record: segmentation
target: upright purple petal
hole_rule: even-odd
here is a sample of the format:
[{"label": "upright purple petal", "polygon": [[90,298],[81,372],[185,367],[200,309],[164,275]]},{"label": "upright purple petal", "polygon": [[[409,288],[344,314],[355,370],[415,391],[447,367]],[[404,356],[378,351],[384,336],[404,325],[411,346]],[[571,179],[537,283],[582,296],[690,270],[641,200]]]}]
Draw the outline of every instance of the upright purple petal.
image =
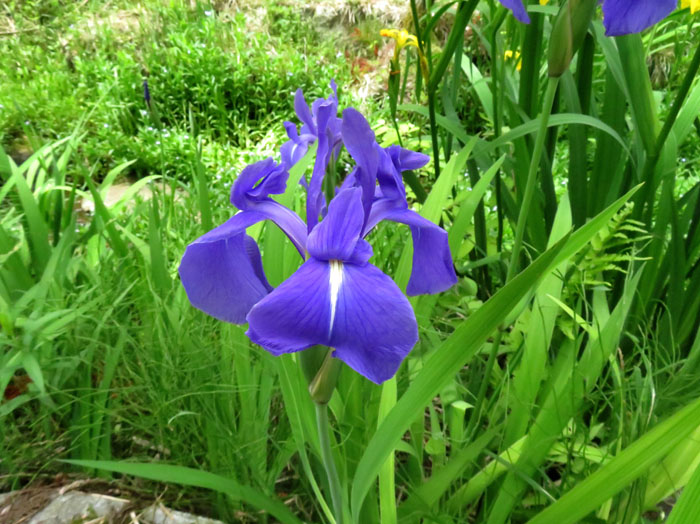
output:
[{"label": "upright purple petal", "polygon": [[302,159],[307,152],[310,144],[316,140],[315,135],[307,134],[300,135],[298,134],[296,125],[291,122],[285,122],[284,124],[289,140],[280,147],[280,151],[282,162],[288,170]]},{"label": "upright purple petal", "polygon": [[364,217],[361,199],[361,190],[357,188],[350,188],[342,191],[331,201],[327,215],[309,234],[307,244],[307,250],[312,257],[321,260],[328,260],[335,259],[343,261],[348,261],[352,259],[357,245],[361,240]]},{"label": "upright purple petal", "polygon": [[362,199],[366,220],[369,215],[375,193],[376,179],[379,162],[379,156],[375,147],[376,141],[374,133],[363,115],[353,108],[347,108],[343,112],[341,131],[344,144],[349,153],[356,162],[358,169],[355,176],[363,192]]},{"label": "upright purple petal", "polygon": [[196,240],[187,247],[179,268],[180,277],[189,299],[193,306],[220,320],[240,324],[245,322],[245,318],[251,307],[269,293],[271,289],[264,275],[259,251],[253,239],[245,234],[246,228],[264,219],[264,215],[253,212],[241,212],[225,223]]},{"label": "upright purple petal", "polygon": [[408,295],[433,294],[447,290],[457,282],[457,278],[453,264],[446,231],[440,227],[411,210],[397,205],[386,198],[375,203],[367,227],[367,231],[383,220],[389,220],[410,226],[413,242],[413,253],[412,270],[406,291]]},{"label": "upright purple petal", "polygon": [[306,206],[307,206],[307,219],[308,229],[310,232],[318,222],[318,218],[321,210],[325,202],[325,197],[323,193],[323,182],[328,164],[329,154],[332,146],[329,142],[329,138],[326,132],[329,121],[337,115],[337,105],[331,102],[322,101],[323,103],[319,105],[315,115],[318,134],[316,157],[308,190]]},{"label": "upright purple petal", "polygon": [[377,178],[382,196],[397,202],[406,203],[406,193],[401,174],[397,169],[388,151],[383,149],[378,144],[374,146],[377,150],[379,158],[379,162],[377,174]]},{"label": "upright purple petal", "polygon": [[317,131],[311,111],[304,97],[302,89],[300,88],[296,90],[294,106],[297,116],[302,123],[307,126],[310,133],[316,135]]},{"label": "upright purple petal", "polygon": [[603,0],[604,25],[608,36],[616,36],[633,33],[638,33],[660,21],[670,14],[676,8],[677,0]]},{"label": "upright purple petal", "polygon": [[302,350],[317,344],[335,348],[334,356],[342,360],[356,371],[376,383],[381,383],[395,374],[400,364],[418,340],[417,324],[411,305],[392,280],[371,264],[359,265],[319,261],[313,258],[303,264],[297,272],[253,307],[248,315],[249,329],[247,333],[251,340],[276,355]]},{"label": "upright purple petal", "polygon": [[511,10],[516,19],[523,23],[529,24],[530,20],[525,5],[523,4],[523,0],[499,0],[500,3],[505,7]]}]

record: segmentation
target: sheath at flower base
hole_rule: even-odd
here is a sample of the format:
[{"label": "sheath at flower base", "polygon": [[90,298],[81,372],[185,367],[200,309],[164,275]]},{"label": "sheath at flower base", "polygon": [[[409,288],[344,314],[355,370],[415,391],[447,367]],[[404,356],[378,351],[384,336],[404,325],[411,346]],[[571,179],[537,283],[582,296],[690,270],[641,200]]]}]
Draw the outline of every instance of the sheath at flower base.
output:
[{"label": "sheath at flower base", "polygon": [[[617,36],[640,32],[662,20],[675,9],[677,0],[601,0],[605,28],[607,36]],[[516,18],[523,23],[529,23],[530,19],[527,13],[523,0],[499,0],[502,5],[511,10]]]}]

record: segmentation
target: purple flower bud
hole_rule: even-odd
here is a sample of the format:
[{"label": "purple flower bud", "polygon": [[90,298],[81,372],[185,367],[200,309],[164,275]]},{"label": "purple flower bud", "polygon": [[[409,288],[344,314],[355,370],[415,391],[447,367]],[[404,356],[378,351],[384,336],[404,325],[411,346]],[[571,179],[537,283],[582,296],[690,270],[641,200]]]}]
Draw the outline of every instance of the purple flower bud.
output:
[{"label": "purple flower bud", "polygon": [[143,83],[144,99],[147,105],[150,107],[151,99],[149,87],[147,79],[144,79]]}]

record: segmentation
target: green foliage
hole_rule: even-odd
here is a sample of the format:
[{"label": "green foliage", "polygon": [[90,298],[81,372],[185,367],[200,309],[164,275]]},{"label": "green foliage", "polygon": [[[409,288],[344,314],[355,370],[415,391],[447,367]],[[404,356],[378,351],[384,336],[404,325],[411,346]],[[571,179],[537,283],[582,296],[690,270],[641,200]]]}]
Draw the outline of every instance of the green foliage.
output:
[{"label": "green foliage", "polygon": [[[214,6],[181,4],[165,7],[156,2],[97,12],[94,17],[80,17],[78,11],[70,11],[45,23],[42,15],[37,22],[24,8],[13,12],[12,21],[19,26],[19,33],[0,40],[0,141],[10,150],[36,147],[42,141],[67,135],[89,107],[85,127],[89,132],[81,146],[88,166],[100,163],[99,177],[114,163],[137,159],[131,170],[138,177],[156,172],[186,179],[191,175],[181,167],[193,159],[188,136],[200,135],[229,147],[245,149],[262,140],[266,128],[277,127],[277,142],[283,133],[279,123],[292,109],[294,91],[300,87],[312,99],[325,93],[331,78],[344,85],[350,73],[336,57],[337,49],[331,40],[322,40],[315,27],[308,27],[292,6],[271,5],[262,21],[258,13],[228,9],[216,10]],[[151,108],[144,101],[143,81],[148,80],[151,96]]]},{"label": "green foliage", "polygon": [[[557,2],[531,6],[532,25],[520,26],[494,1],[405,5],[425,58],[423,72],[415,48],[404,48],[390,100],[370,118],[382,143],[434,151],[434,159],[411,180],[411,206],[446,229],[460,283],[445,294],[412,298],[422,338],[396,377],[379,388],[344,368],[330,403],[330,441],[345,501],[342,511],[349,522],[606,522],[626,524],[667,517],[659,503],[687,485],[668,522],[686,522],[696,511],[700,455],[697,389],[700,370],[700,188],[696,171],[700,161],[699,21],[682,11],[640,36],[608,39],[597,14],[571,67],[545,96],[545,57]],[[119,473],[151,479],[140,491],[160,490],[156,481],[190,486],[168,502],[230,521],[335,522],[308,382],[295,355],[274,358],[249,343],[241,326],[224,325],[191,308],[176,273],[185,245],[235,212],[228,202],[230,183],[244,164],[274,152],[285,134],[280,121],[292,118],[293,91],[302,86],[308,99],[325,94],[331,77],[346,88],[351,75],[337,35],[291,3],[265,3],[242,10],[219,4],[121,2],[109,9],[88,1],[89,17],[62,2],[40,0],[8,4],[18,34],[0,38],[0,126],[4,148],[0,149],[0,387],[1,487],[21,488],[27,477],[66,471],[65,458],[95,474]],[[412,252],[410,234],[390,223],[372,232],[373,263],[406,284]],[[299,255],[278,229],[261,224],[248,231],[261,244],[267,277],[276,285],[298,268]],[[355,44],[372,56],[379,20],[361,20]],[[291,182],[279,201],[303,213],[300,186]],[[114,202],[109,190],[126,173],[142,179]],[[313,152],[291,170],[292,182],[309,171]],[[152,107],[144,103],[142,81],[148,78]],[[506,49],[522,53],[522,64],[504,57]],[[9,157],[25,149],[32,156],[17,163]],[[95,212],[81,211],[88,198]]]}]

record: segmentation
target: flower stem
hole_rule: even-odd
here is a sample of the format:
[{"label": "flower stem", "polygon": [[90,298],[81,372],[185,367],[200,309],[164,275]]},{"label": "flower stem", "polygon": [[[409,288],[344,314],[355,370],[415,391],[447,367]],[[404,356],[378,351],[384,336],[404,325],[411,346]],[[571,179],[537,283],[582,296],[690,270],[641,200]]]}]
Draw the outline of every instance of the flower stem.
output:
[{"label": "flower stem", "polygon": [[323,404],[315,403],[316,410],[317,426],[323,461],[330,488],[333,507],[336,520],[336,524],[343,524],[343,504],[342,491],[334,459],[333,459],[329,435],[329,426],[328,409],[327,404]]},{"label": "flower stem", "polygon": [[524,234],[534,194],[540,162],[547,134],[549,119],[558,85],[558,77],[550,77],[540,116],[540,124],[531,159],[525,188],[517,222],[513,247],[507,274],[506,282],[510,281],[515,275],[519,268],[520,253],[522,248]]}]

